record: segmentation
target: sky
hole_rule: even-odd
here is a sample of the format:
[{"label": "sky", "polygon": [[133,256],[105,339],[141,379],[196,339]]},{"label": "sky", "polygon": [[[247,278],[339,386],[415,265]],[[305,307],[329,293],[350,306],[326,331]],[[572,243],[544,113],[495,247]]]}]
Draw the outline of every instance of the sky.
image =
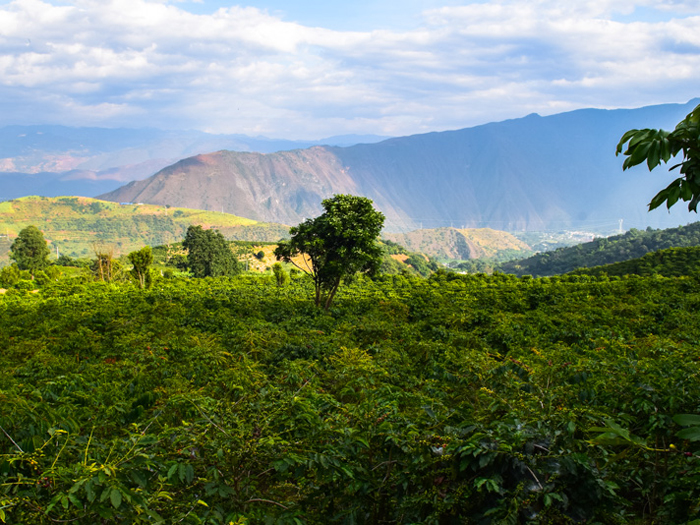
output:
[{"label": "sky", "polygon": [[339,2],[330,0],[113,0],[0,0],[0,125],[57,124],[72,126],[184,129],[292,139],[314,139],[347,134],[405,135],[462,128],[536,113],[547,115],[585,107],[628,108],[671,102],[683,103],[700,95],[700,0],[481,0],[360,0]]}]

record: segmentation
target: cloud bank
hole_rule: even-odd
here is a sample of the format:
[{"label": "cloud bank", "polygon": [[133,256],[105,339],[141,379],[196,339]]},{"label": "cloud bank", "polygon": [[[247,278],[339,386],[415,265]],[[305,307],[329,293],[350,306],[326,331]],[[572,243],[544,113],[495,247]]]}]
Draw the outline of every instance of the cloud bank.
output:
[{"label": "cloud bank", "polygon": [[684,102],[700,94],[700,6],[698,1],[640,1],[596,0],[563,4],[558,0],[499,0],[424,10],[419,26],[411,30],[338,31],[288,22],[261,9],[239,6],[221,8],[211,14],[192,14],[177,2],[149,0],[74,0],[57,5],[38,0],[14,0],[0,7],[0,125],[46,123],[101,126],[191,128],[208,131],[294,138],[314,138],[347,132],[398,135],[457,128],[538,112],[546,115],[581,107],[631,107],[664,102]]}]

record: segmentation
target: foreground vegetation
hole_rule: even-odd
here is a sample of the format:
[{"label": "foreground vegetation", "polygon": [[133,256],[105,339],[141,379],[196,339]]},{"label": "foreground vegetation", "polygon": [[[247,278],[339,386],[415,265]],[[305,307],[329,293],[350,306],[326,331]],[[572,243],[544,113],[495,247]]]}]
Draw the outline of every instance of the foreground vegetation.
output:
[{"label": "foreground vegetation", "polygon": [[[340,291],[328,314],[312,306],[313,283],[297,276],[286,286],[278,286],[270,276],[245,276],[232,279],[155,279],[150,290],[139,290],[134,284],[78,283],[66,279],[47,284],[37,293],[14,289],[0,296],[0,519],[8,523],[691,523],[700,517],[700,460],[696,443],[672,417],[700,413],[700,283],[694,277],[598,279],[582,276],[535,279],[499,275],[457,276],[439,272],[430,279],[386,275],[376,281],[360,278]],[[691,428],[694,418],[675,418]]]}]

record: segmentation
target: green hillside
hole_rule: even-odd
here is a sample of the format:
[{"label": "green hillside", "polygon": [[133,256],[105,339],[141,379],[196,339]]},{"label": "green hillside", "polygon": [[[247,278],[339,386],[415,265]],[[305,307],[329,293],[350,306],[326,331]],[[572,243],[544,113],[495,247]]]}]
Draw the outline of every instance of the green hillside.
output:
[{"label": "green hillside", "polygon": [[590,268],[639,258],[650,252],[675,247],[700,246],[700,221],[683,226],[661,230],[648,229],[644,230],[632,229],[624,234],[605,238],[600,238],[590,242],[570,247],[562,248],[553,251],[541,253],[523,260],[511,261],[499,265],[498,270],[518,275],[549,276],[568,273],[580,268]]},{"label": "green hillside", "polygon": [[93,245],[112,247],[116,256],[122,255],[146,245],[154,246],[172,243],[182,239],[189,225],[194,224],[217,229],[229,240],[275,241],[288,236],[288,226],[274,223],[264,223],[223,213],[146,204],[122,204],[82,197],[26,197],[0,203],[0,250],[0,264],[8,262],[7,252],[12,239],[26,226],[35,225],[44,233],[55,257],[56,247],[60,253],[75,257],[93,256]]},{"label": "green hillside", "polygon": [[613,276],[636,275],[643,276],[658,275],[666,277],[677,277],[687,275],[694,275],[700,273],[700,246],[671,248],[648,253],[640,258],[589,268],[580,268],[570,273],[577,275],[583,275],[600,276],[604,275]]}]

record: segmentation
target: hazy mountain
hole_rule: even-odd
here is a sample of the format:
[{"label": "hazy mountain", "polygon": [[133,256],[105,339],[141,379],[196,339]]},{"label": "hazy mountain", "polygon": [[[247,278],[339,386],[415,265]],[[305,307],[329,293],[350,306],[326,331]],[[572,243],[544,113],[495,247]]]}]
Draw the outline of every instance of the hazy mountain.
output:
[{"label": "hazy mountain", "polygon": [[134,182],[101,197],[113,201],[139,201],[224,211],[262,220],[293,224],[320,211],[320,200],[335,193],[352,193],[369,196],[387,217],[387,231],[407,231],[419,228],[454,227],[487,227],[503,230],[545,230],[610,228],[622,218],[625,227],[666,226],[688,222],[688,212],[680,205],[670,214],[660,209],[648,215],[646,205],[654,194],[671,180],[663,167],[650,174],[644,167],[622,173],[622,159],[615,157],[615,147],[621,135],[630,128],[657,127],[671,128],[700,102],[695,100],[685,104],[672,104],[629,110],[581,110],[544,117],[536,115],[461,130],[418,135],[347,147],[317,147],[265,155],[224,151],[189,158],[168,167],[146,180]]},{"label": "hazy mountain", "polygon": [[216,135],[195,131],[169,131],[154,129],[75,128],[60,126],[7,126],[0,129],[0,201],[28,195],[54,196],[63,195],[91,196],[110,191],[132,180],[141,180],[185,157],[224,149],[240,151],[270,152],[304,148],[320,144],[340,146],[376,142],[387,138],[373,135],[344,135],[316,141],[290,141],[240,135]]}]

